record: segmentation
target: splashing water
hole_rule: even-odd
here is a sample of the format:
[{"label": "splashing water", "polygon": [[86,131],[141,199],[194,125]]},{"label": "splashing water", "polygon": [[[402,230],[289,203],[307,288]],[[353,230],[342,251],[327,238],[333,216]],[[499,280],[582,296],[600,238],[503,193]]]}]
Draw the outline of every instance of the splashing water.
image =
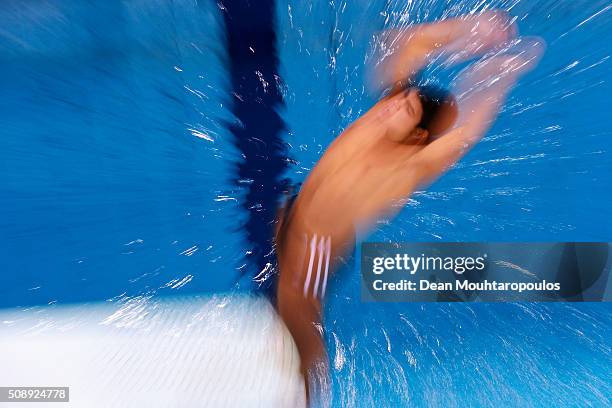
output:
[{"label": "splashing water", "polygon": [[[283,178],[300,183],[336,135],[372,105],[376,97],[368,87],[368,71],[377,66],[382,30],[499,8],[514,16],[522,34],[542,36],[549,46],[538,68],[518,82],[497,121],[482,142],[448,174],[425,191],[416,193],[393,223],[381,222],[368,241],[610,241],[612,226],[609,220],[611,149],[607,96],[610,92],[611,5],[604,1],[583,2],[518,0],[506,1],[277,1],[273,8],[278,70],[251,70],[255,98],[277,92],[280,98],[266,112],[279,120],[272,145],[270,135],[248,132],[254,125],[235,111],[249,93],[239,91],[230,76],[226,31],[228,7],[222,2],[116,0],[103,2],[10,0],[0,4],[0,80],[3,97],[0,101],[0,220],[1,242],[0,307],[134,298],[226,290],[245,275],[270,272],[269,242],[260,243],[285,186]],[[332,363],[333,406],[491,406],[608,405],[610,401],[610,313],[607,304],[362,304],[359,299],[359,269],[351,262],[331,281],[326,309],[325,334]],[[445,87],[455,73],[432,67],[426,73],[431,82]],[[266,53],[245,37],[245,55]],[[270,162],[274,163],[276,187],[267,184]],[[243,128],[246,139],[241,147],[236,138]]]}]

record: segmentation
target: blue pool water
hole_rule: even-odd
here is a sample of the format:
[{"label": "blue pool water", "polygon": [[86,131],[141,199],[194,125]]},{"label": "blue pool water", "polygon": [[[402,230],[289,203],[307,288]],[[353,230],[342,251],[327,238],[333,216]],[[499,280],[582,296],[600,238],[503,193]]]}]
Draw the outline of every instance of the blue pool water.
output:
[{"label": "blue pool water", "polygon": [[[301,182],[332,139],[377,99],[366,87],[366,70],[374,64],[377,31],[489,8],[504,8],[517,17],[521,33],[542,36],[549,46],[540,66],[517,85],[488,136],[447,176],[417,195],[393,223],[380,223],[368,241],[612,241],[610,216],[612,143],[609,121],[611,8],[607,2],[539,1],[395,1],[278,1],[271,9],[276,36],[277,70],[252,72],[227,50],[227,9],[222,2],[186,0],[160,1],[4,0],[0,12],[0,307],[19,307],[253,289],[249,281],[273,260],[266,250],[266,223],[284,186]],[[326,339],[332,361],[333,399],[336,406],[608,406],[611,394],[610,307],[606,304],[365,304],[359,300],[359,270],[352,261],[332,281],[326,306]],[[236,81],[244,72],[259,89],[252,105],[241,105]],[[259,118],[263,129],[272,129],[274,137],[241,131]],[[435,71],[432,78],[444,86],[447,76]],[[272,107],[254,116],[257,103]]]}]

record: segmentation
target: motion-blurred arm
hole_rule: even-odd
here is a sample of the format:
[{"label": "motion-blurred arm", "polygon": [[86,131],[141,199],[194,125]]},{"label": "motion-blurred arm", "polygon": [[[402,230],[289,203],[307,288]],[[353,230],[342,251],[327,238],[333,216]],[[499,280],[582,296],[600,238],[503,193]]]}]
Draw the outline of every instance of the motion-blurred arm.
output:
[{"label": "motion-blurred arm", "polygon": [[394,86],[404,86],[430,62],[436,59],[446,60],[450,64],[454,64],[481,56],[516,36],[517,29],[513,21],[507,13],[500,11],[492,11],[476,15],[469,15],[437,22],[416,25],[403,30],[390,30],[384,33],[387,38],[377,75],[376,79],[383,87]]},{"label": "motion-blurred arm", "polygon": [[509,44],[507,48],[495,55],[483,58],[460,74],[453,89],[459,113],[454,125],[451,129],[431,142],[412,158],[412,167],[417,169],[421,184],[427,184],[440,175],[457,161],[480,140],[493,123],[509,92],[520,76],[528,72],[537,64],[544,50],[543,40],[532,38],[520,38]]}]

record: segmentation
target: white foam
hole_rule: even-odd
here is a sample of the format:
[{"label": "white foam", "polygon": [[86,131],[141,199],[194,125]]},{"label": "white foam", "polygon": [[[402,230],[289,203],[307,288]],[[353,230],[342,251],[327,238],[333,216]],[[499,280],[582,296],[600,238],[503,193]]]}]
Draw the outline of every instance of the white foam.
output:
[{"label": "white foam", "polygon": [[[300,360],[293,339],[267,300],[245,296],[199,297],[163,300],[138,298],[116,303],[39,308],[27,310],[6,310],[0,312],[0,386],[70,386],[70,403],[53,403],[54,407],[172,407],[208,406],[215,407],[305,407],[304,383],[299,371]],[[39,407],[39,403],[19,403],[20,407]]]}]

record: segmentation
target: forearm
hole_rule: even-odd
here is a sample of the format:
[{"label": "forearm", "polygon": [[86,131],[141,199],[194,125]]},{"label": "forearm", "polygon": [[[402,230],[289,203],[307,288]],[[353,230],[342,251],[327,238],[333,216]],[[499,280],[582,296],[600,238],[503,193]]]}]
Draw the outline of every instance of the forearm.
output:
[{"label": "forearm", "polygon": [[395,30],[390,33],[390,43],[395,50],[388,65],[389,69],[383,74],[391,84],[396,84],[414,77],[429,62],[443,54],[447,55],[452,58],[452,63],[458,63],[482,55],[515,35],[516,29],[506,12],[493,11],[478,15],[461,17],[438,22],[417,25],[404,30]]},{"label": "forearm", "polygon": [[415,156],[413,163],[420,173],[419,178],[426,184],[434,179],[455,163],[481,139],[493,123],[513,86],[521,76],[528,72],[536,66],[544,50],[544,43],[538,38],[522,38],[509,44],[504,53],[480,60],[471,67],[460,74],[453,89],[453,93],[457,96],[457,102],[459,113],[453,128],[444,135],[432,142]]}]

